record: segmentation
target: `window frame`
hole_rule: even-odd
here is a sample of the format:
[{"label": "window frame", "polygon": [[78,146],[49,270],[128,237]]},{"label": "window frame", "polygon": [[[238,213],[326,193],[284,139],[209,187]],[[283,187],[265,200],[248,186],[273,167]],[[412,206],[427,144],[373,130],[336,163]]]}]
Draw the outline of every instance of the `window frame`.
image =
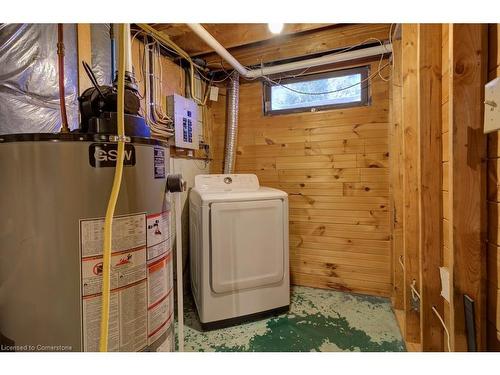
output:
[{"label": "window frame", "polygon": [[[369,85],[361,83],[361,101],[347,103],[329,104],[317,106],[312,105],[296,108],[294,108],[271,110],[272,91],[271,88],[278,85],[263,80],[263,113],[265,116],[269,116],[294,113],[317,112],[327,110],[366,106],[371,105],[371,100],[369,92]],[[309,74],[298,77],[282,79],[280,82],[284,85],[294,83],[320,79],[325,78],[332,78],[356,74],[361,74],[361,81],[363,82],[368,79],[370,72],[370,65],[365,65],[361,66],[334,70],[328,72],[314,73]]]}]

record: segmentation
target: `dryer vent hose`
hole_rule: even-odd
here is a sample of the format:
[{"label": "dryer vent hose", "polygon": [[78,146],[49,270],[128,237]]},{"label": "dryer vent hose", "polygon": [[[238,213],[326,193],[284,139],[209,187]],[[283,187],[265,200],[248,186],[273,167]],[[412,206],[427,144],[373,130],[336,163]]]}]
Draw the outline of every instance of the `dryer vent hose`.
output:
[{"label": "dryer vent hose", "polygon": [[226,140],[225,149],[224,170],[224,174],[231,174],[234,170],[237,143],[238,121],[239,91],[239,73],[234,72],[228,85],[227,102],[227,117]]}]

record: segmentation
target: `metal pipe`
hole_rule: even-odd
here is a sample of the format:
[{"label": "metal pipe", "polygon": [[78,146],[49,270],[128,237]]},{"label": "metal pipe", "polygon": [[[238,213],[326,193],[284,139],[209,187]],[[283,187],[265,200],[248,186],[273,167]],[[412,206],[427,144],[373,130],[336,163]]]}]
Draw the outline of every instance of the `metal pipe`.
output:
[{"label": "metal pipe", "polygon": [[294,70],[352,60],[374,56],[392,52],[392,44],[386,44],[342,53],[330,54],[320,57],[289,63],[276,65],[271,67],[266,67],[249,70],[244,67],[200,24],[187,24],[195,34],[199,36],[204,41],[220,56],[236,70],[241,75],[246,78],[257,78],[268,75],[292,71]]},{"label": "metal pipe", "polygon": [[224,173],[229,174],[233,173],[235,160],[238,125],[238,116],[239,94],[239,73],[234,73],[228,85],[227,100],[228,100],[227,107],[227,121],[226,138],[224,162]]},{"label": "metal pipe", "polygon": [[58,58],[59,88],[60,109],[61,117],[61,133],[69,133],[70,131],[68,124],[65,96],[65,85],[64,62],[64,32],[63,30],[64,26],[61,22],[58,25],[58,35],[57,50]]}]

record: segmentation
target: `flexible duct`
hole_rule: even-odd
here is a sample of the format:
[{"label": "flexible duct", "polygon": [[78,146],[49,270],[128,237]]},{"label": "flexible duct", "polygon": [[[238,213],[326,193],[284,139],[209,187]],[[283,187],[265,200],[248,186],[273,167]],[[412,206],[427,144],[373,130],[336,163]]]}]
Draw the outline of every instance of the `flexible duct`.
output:
[{"label": "flexible duct", "polygon": [[235,160],[238,125],[239,88],[239,74],[234,72],[228,85],[227,100],[227,118],[226,141],[225,148],[224,171],[225,174],[229,174],[233,173]]}]

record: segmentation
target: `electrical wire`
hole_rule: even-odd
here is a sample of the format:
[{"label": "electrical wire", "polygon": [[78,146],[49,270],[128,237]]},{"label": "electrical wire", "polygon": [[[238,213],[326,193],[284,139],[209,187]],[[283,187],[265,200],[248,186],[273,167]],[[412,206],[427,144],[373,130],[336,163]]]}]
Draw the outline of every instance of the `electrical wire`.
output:
[{"label": "electrical wire", "polygon": [[100,326],[99,352],[107,352],[108,348],[109,319],[110,297],[110,273],[113,218],[121,185],[123,175],[125,140],[124,117],[125,66],[126,68],[126,38],[130,37],[128,29],[124,24],[119,24],[119,53],[117,79],[118,79],[117,100],[117,153],[115,170],[112,188],[108,202],[104,224],[103,257],[102,286],[102,293],[101,304],[102,308]]},{"label": "electrical wire", "polygon": [[201,99],[196,97],[195,94],[194,80],[195,80],[194,74],[197,67],[202,69],[202,67],[195,63],[193,61],[188,54],[168,38],[163,35],[159,32],[147,24],[136,24],[149,35],[155,39],[160,43],[174,50],[179,56],[183,58],[188,62],[190,66],[189,73],[190,89],[190,93],[192,98],[197,104],[201,105],[205,105],[207,100],[207,95]]},{"label": "electrical wire", "polygon": [[447,342],[448,352],[451,352],[450,337],[450,335],[446,325],[443,319],[435,307],[436,306],[432,306],[432,310],[435,314],[439,320],[447,336]]},{"label": "electrical wire", "polygon": [[374,73],[359,82],[339,89],[331,90],[323,92],[306,92],[299,90],[294,89],[278,82],[273,80],[266,76],[263,77],[265,80],[275,85],[278,85],[290,91],[303,95],[325,95],[340,92],[360,85],[365,82],[371,81],[374,77],[378,75],[380,70],[390,65],[388,62]]},{"label": "electrical wire", "polygon": [[403,270],[404,272],[405,268],[402,258],[403,260],[403,256],[401,254],[398,258],[399,263],[401,267]]}]

